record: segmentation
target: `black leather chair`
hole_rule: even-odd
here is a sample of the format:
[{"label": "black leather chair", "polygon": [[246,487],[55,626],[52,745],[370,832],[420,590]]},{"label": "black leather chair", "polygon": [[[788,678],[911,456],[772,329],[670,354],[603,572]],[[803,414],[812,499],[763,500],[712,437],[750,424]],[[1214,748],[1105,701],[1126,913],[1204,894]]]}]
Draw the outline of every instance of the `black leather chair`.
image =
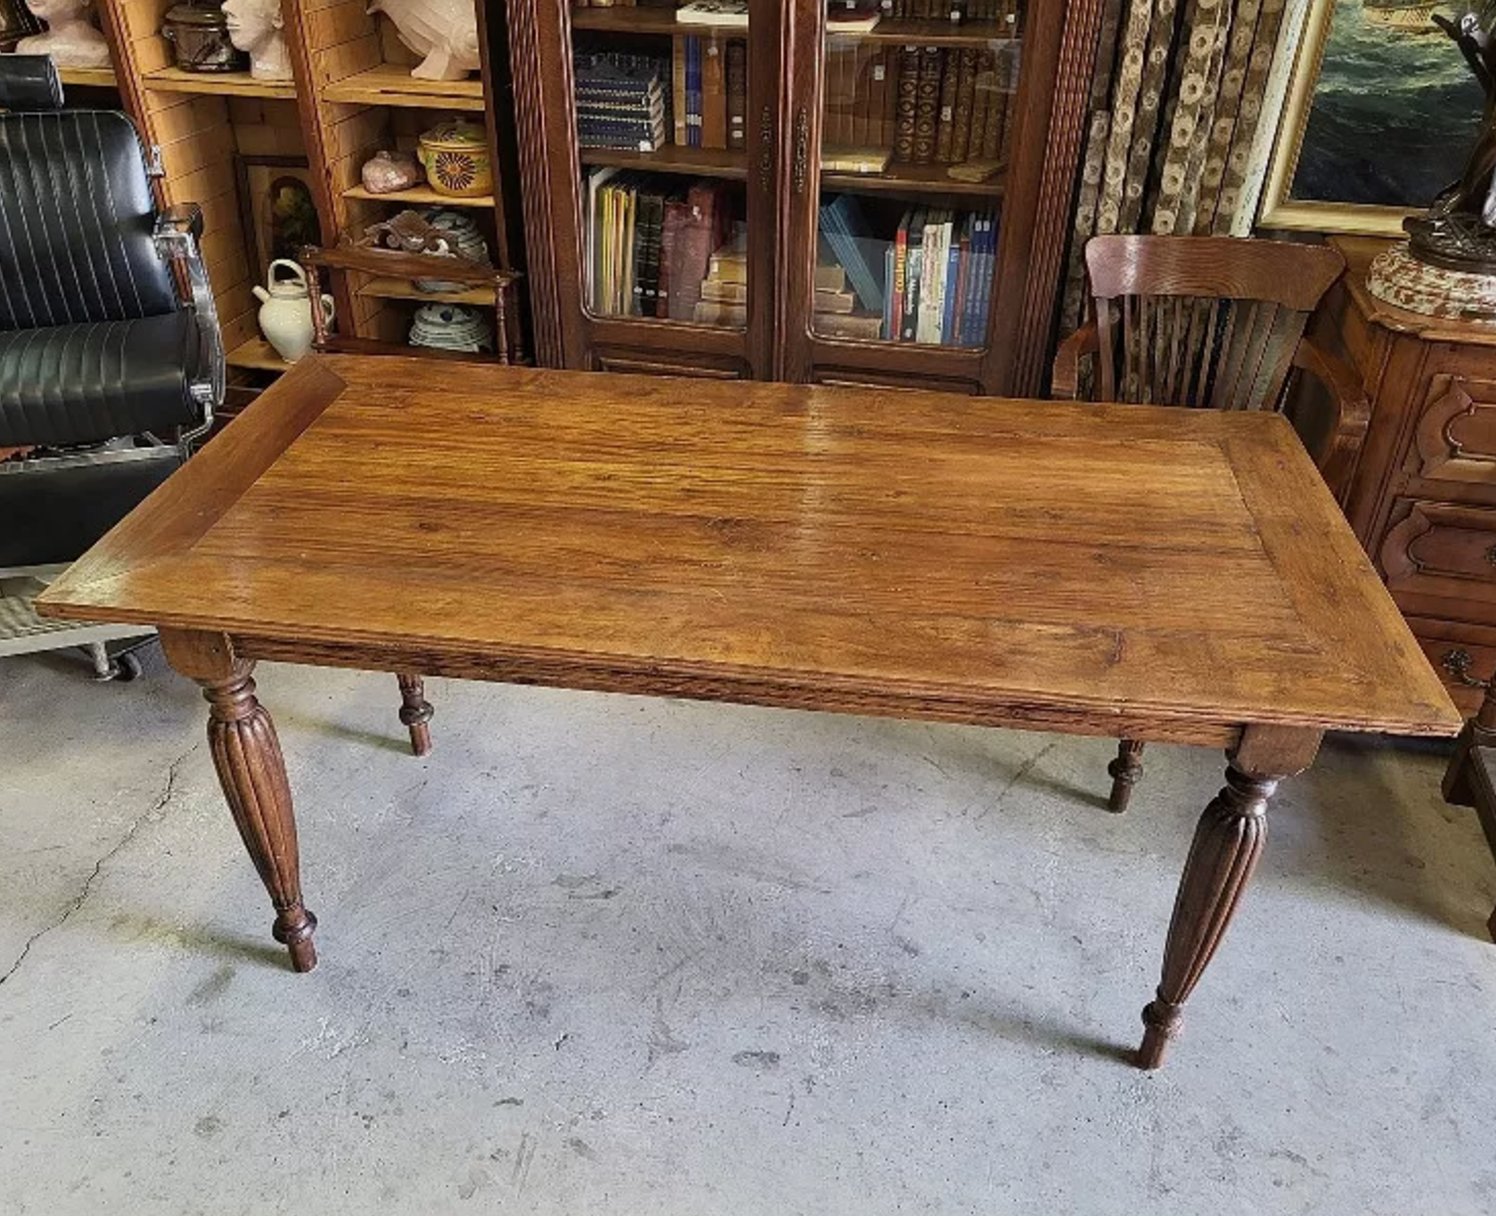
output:
[{"label": "black leather chair", "polygon": [[176,205],[158,214],[150,187],[150,159],[131,121],[119,112],[62,108],[62,87],[47,57],[2,55],[0,64],[0,448],[29,449],[0,463],[0,636],[0,654],[79,644],[84,638],[37,619],[15,605],[28,587],[43,584],[51,568],[75,559],[181,464],[194,440],[205,433],[223,396],[224,360],[215,308],[198,248],[203,216],[196,204]]}]

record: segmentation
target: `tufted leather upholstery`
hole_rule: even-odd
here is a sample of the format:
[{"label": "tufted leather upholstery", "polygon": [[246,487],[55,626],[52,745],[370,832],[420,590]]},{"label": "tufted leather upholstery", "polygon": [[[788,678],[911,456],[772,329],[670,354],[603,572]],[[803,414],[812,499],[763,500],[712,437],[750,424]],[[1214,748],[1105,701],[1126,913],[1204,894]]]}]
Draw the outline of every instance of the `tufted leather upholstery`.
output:
[{"label": "tufted leather upholstery", "polygon": [[197,322],[193,313],[185,310],[142,318],[0,332],[0,446],[45,445],[60,446],[148,432],[165,435],[193,417],[188,388],[200,351]]},{"label": "tufted leather upholstery", "polygon": [[144,152],[135,130],[122,113],[84,110],[53,113],[10,113],[0,116],[0,330],[34,328],[152,316],[177,310],[178,300],[171,274],[153,244],[154,207],[145,172]]},{"label": "tufted leather upholstery", "polygon": [[[201,420],[201,411],[188,390],[203,358],[196,322],[180,304],[172,272],[154,242],[155,214],[140,137],[124,115],[110,111],[0,112],[0,446],[88,444],[148,430],[165,436]],[[54,70],[44,57],[4,56],[0,68],[0,102],[46,104],[44,82],[60,94]]]}]

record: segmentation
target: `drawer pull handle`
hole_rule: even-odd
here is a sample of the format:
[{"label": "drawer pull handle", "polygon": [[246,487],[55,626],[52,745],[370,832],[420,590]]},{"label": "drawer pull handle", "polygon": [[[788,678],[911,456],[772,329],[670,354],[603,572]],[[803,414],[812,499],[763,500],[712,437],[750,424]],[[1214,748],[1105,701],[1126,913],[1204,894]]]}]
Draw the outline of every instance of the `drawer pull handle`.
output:
[{"label": "drawer pull handle", "polygon": [[1496,544],[1486,551],[1486,559],[1489,564],[1496,566]]},{"label": "drawer pull handle", "polygon": [[1473,688],[1488,688],[1492,681],[1478,679],[1469,673],[1473,662],[1471,655],[1465,650],[1456,648],[1446,652],[1441,659],[1441,665],[1444,671],[1461,684]]}]

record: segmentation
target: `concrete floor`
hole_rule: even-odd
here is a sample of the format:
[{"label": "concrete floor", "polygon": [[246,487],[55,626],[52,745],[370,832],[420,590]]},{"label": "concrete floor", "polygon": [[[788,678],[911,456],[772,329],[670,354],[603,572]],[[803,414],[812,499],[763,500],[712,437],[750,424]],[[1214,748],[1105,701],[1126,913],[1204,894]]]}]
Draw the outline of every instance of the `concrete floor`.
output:
[{"label": "concrete floor", "polygon": [[1156,747],[1132,814],[1113,819],[1098,807],[1108,742],[432,681],[437,752],[421,761],[404,752],[393,678],[263,666],[259,684],[278,721],[299,803],[305,891],[321,919],[319,970],[295,977],[269,938],[270,909],[223,808],[203,739],[204,705],[154,654],[138,684],[94,686],[72,657],[5,660],[0,673],[0,1213],[681,1213],[1148,1213],[1485,1214],[1496,1210],[1496,948],[1483,938],[1496,872],[1473,817],[1438,801],[1439,751],[1336,742],[1312,774],[1284,787],[1263,868],[1164,1072],[1146,1076],[1118,1058],[1137,1041],[1189,832],[1221,775],[1216,753]]}]

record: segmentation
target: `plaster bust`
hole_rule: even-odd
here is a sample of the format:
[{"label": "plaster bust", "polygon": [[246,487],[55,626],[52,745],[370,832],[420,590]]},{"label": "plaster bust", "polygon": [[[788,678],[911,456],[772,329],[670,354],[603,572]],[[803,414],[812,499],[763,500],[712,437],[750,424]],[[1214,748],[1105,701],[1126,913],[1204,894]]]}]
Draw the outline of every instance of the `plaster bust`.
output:
[{"label": "plaster bust", "polygon": [[414,52],[425,58],[411,70],[412,77],[433,80],[460,80],[479,68],[476,10],[472,0],[371,0],[369,12],[384,12],[393,22],[401,41]]},{"label": "plaster bust", "polygon": [[87,14],[87,0],[26,0],[28,9],[49,27],[44,33],[23,38],[16,45],[16,53],[49,55],[58,67],[105,68],[110,65],[107,44],[101,32],[90,23]]},{"label": "plaster bust", "polygon": [[251,78],[270,80],[289,80],[292,76],[283,31],[284,23],[278,0],[224,0],[222,7],[230,40],[237,49],[249,53]]}]

